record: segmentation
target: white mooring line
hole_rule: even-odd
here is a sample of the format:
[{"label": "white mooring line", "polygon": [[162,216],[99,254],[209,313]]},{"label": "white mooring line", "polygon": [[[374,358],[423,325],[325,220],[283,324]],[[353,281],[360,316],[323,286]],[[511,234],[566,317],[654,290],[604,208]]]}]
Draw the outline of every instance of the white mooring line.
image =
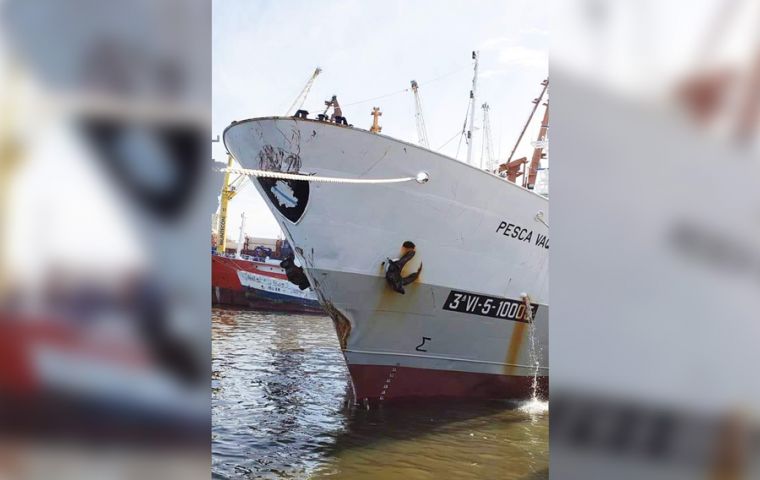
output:
[{"label": "white mooring line", "polygon": [[241,175],[288,180],[295,180],[312,182],[354,184],[380,184],[401,183],[411,181],[416,181],[421,184],[427,183],[429,176],[426,172],[420,172],[414,177],[408,177],[377,179],[327,177],[312,175],[306,175],[272,171],[229,167],[218,170],[221,172],[227,172]]}]

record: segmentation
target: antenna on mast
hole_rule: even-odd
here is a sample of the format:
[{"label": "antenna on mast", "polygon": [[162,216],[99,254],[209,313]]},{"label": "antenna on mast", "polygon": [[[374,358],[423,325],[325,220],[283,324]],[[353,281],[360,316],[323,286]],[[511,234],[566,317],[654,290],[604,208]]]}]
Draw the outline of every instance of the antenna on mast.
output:
[{"label": "antenna on mast", "polygon": [[311,88],[316,78],[322,71],[321,67],[316,67],[316,68],[312,75],[302,90],[293,102],[286,112],[286,116],[290,116],[294,110],[300,110],[305,102]]},{"label": "antenna on mast", "polygon": [[470,122],[466,137],[468,145],[467,156],[467,163],[471,164],[473,138],[472,133],[474,129],[475,111],[476,99],[477,81],[478,67],[479,55],[478,51],[472,51],[472,58],[474,61],[474,72],[472,86],[470,93],[470,100],[471,104],[470,113]]},{"label": "antenna on mast", "polygon": [[415,104],[415,115],[419,144],[429,149],[429,142],[422,111],[421,100],[418,91],[418,84],[415,80],[411,80],[411,88],[414,96]]},{"label": "antenna on mast", "polygon": [[[483,109],[483,139],[480,166],[481,169],[485,168],[489,171],[495,171],[494,160],[494,155],[492,141],[492,137],[489,112],[491,107],[487,103],[483,103],[481,108]],[[484,153],[486,160],[485,166],[483,161]]]}]

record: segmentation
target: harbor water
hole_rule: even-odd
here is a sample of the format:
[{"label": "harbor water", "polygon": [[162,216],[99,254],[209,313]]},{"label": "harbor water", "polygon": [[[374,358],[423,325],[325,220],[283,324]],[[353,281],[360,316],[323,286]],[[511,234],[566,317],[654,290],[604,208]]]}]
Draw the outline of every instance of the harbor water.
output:
[{"label": "harbor water", "polygon": [[212,446],[213,479],[237,478],[426,479],[468,478],[537,479],[549,478],[548,413],[546,405],[523,405],[501,401],[426,401],[368,409],[353,405],[349,377],[331,320],[325,316],[265,313],[214,308],[212,318],[213,361],[212,392],[213,417]]}]

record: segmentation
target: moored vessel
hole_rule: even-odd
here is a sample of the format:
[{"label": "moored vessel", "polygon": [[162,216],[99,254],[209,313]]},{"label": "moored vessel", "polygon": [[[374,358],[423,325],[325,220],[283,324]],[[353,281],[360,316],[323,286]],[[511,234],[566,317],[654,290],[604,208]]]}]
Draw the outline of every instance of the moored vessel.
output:
[{"label": "moored vessel", "polygon": [[212,303],[216,304],[271,311],[302,313],[323,313],[315,294],[311,289],[301,289],[289,281],[285,269],[281,267],[279,260],[253,259],[243,255],[226,255],[212,254]]},{"label": "moored vessel", "polygon": [[548,380],[548,199],[493,174],[413,144],[330,121],[305,119],[301,118],[268,117],[235,122],[223,132],[227,150],[246,168],[257,169],[261,175],[254,184],[273,212],[326,312],[332,317],[351,376],[357,400],[386,400],[411,397],[458,396],[517,399],[531,397],[535,378],[540,396],[546,394]]}]

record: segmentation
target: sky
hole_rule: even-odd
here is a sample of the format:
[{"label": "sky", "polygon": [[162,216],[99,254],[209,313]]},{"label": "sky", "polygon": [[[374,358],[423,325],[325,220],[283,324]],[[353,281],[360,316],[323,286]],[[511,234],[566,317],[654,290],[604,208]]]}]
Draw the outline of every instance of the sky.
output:
[{"label": "sky", "polygon": [[[220,135],[233,120],[263,116],[284,115],[318,65],[323,71],[316,80],[304,107],[313,116],[324,109],[323,101],[336,94],[349,123],[366,130],[371,126],[371,107],[380,106],[382,133],[406,141],[417,142],[413,95],[408,90],[411,80],[417,80],[431,148],[453,157],[457,154],[458,142],[467,109],[473,74],[472,50],[480,51],[473,160],[480,162],[482,147],[483,102],[489,103],[493,147],[504,162],[518,136],[541,89],[540,83],[548,76],[548,2],[515,0],[443,1],[413,0],[373,2],[366,0],[342,0],[312,1],[227,0],[213,2],[213,136]],[[278,237],[281,230],[250,183],[229,203],[228,238],[237,239],[241,212],[246,213],[246,234],[259,237]],[[537,114],[515,156],[530,155],[542,112]],[[222,143],[213,143],[213,156],[216,161],[227,161]],[[462,141],[458,158],[464,160],[467,148]]]},{"label": "sky", "polygon": [[760,2],[749,0],[726,1],[716,0],[698,2],[647,0],[630,0],[611,2],[596,2],[584,0],[565,0],[554,4],[549,29],[554,40],[551,46],[552,69],[556,72],[570,72],[574,75],[633,97],[671,95],[674,84],[694,72],[735,65],[747,65],[755,55],[760,36],[757,26],[760,13]]}]

